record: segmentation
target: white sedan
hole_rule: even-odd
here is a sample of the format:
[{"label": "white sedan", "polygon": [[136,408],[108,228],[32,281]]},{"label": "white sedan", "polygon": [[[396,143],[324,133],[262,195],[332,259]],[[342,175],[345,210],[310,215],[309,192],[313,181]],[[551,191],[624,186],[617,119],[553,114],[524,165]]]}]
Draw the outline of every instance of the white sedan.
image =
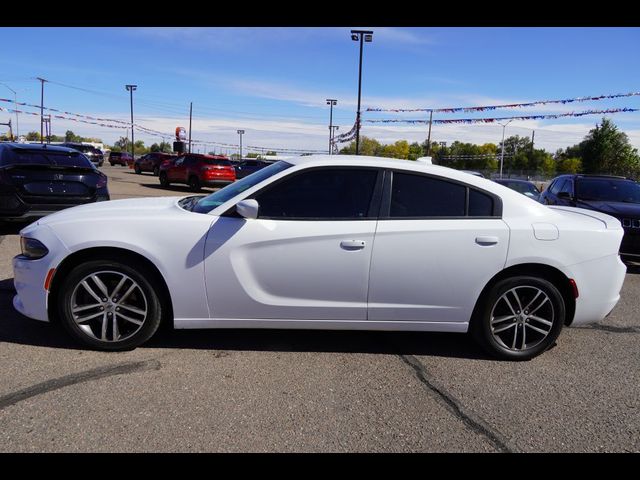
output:
[{"label": "white sedan", "polygon": [[549,208],[491,181],[424,161],[415,162],[359,156],[308,156],[279,161],[208,196],[149,198],[112,201],[71,208],[45,218],[21,230],[22,254],[14,258],[15,308],[32,319],[60,322],[73,337],[92,348],[107,350],[131,349],[149,340],[164,320],[177,328],[267,328],[471,332],[485,349],[497,357],[515,360],[531,359],[554,343],[563,326],[603,320],[617,304],[626,269],[618,254],[623,232],[619,220],[598,212],[566,207]]}]

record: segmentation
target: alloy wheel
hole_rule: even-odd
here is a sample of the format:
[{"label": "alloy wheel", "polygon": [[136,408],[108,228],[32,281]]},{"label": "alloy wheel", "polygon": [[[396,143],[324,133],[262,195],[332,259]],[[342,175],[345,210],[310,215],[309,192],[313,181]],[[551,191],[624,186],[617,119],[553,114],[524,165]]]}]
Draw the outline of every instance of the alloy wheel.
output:
[{"label": "alloy wheel", "polygon": [[495,341],[503,347],[514,352],[522,352],[533,349],[544,341],[552,331],[556,317],[553,303],[547,294],[538,287],[525,285],[512,288],[500,296],[494,304],[490,316],[490,331]]},{"label": "alloy wheel", "polygon": [[138,283],[122,272],[104,270],[92,273],[84,277],[74,288],[70,301],[70,310],[77,326],[89,337],[105,342],[120,342],[126,340],[136,334],[143,326],[148,317],[149,307],[146,296]]}]

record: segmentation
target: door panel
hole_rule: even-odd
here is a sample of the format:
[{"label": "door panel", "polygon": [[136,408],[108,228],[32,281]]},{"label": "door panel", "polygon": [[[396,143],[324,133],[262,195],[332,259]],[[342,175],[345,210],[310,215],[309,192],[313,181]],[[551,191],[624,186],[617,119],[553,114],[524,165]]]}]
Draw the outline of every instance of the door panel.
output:
[{"label": "door panel", "polygon": [[[255,219],[249,220],[232,217],[220,217],[212,226],[206,240],[205,255],[205,274],[210,310],[213,318],[223,319],[360,320],[366,320],[367,286],[376,220],[332,221],[302,221]],[[344,242],[357,242],[357,248],[344,248]]]},{"label": "door panel", "polygon": [[502,269],[506,261],[509,238],[508,226],[500,219],[466,219],[379,220],[372,257],[368,302],[368,319],[374,321],[382,320],[444,322],[468,322],[477,298],[490,278]]}]

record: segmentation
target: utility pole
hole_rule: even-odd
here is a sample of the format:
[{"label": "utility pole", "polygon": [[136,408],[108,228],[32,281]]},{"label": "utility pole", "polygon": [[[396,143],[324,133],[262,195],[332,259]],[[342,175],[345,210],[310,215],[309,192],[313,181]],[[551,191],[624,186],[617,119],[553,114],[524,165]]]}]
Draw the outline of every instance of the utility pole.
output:
[{"label": "utility pole", "polygon": [[428,156],[430,155],[431,147],[430,139],[431,137],[431,130],[432,124],[433,110],[430,110],[429,125],[428,131],[427,146],[427,151],[426,155]]},{"label": "utility pole", "polygon": [[40,133],[41,145],[43,142],[43,133],[44,118],[43,114],[44,96],[44,84],[47,80],[40,77],[35,78],[41,82],[41,110],[40,122],[41,124]]},{"label": "utility pole", "polygon": [[535,131],[534,129],[532,133],[531,144],[531,153],[533,156],[534,150],[534,145]]},{"label": "utility pole", "polygon": [[12,131],[12,126],[11,119],[8,119],[10,120],[6,123],[0,123],[0,125],[8,126],[9,127],[9,131],[11,139],[11,141],[14,141],[14,137]]},{"label": "utility pole", "polygon": [[192,101],[190,104],[190,109],[189,128],[189,141],[188,152],[191,153],[191,138],[192,120]]},{"label": "utility pole", "polygon": [[135,147],[134,134],[134,129],[133,106],[133,91],[137,90],[137,85],[125,84],[126,90],[130,92],[131,115],[131,152],[132,160],[135,160],[134,147]]},{"label": "utility pole", "polygon": [[333,106],[337,104],[337,100],[335,99],[326,99],[326,103],[331,106],[330,107],[330,114],[329,135],[329,155],[333,154],[332,153],[332,147],[333,131],[332,116]]},{"label": "utility pole", "polygon": [[51,134],[51,116],[49,113],[45,119],[44,117],[43,122],[46,126],[45,127],[45,129],[47,140],[47,144],[51,143],[50,142]]},{"label": "utility pole", "polygon": [[19,128],[18,113],[17,96],[17,92],[10,87],[4,83],[0,82],[3,85],[11,91],[13,92],[14,96],[14,107],[16,119],[16,137],[19,137]]}]

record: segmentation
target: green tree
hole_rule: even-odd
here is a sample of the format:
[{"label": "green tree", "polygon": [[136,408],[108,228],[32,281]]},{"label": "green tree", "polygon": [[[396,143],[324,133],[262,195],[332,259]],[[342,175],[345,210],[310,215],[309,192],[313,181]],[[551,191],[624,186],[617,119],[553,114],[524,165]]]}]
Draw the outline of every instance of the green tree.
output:
[{"label": "green tree", "polygon": [[[380,144],[377,140],[364,136],[360,136],[359,153],[360,155],[375,156],[382,156],[382,153],[384,146]],[[349,145],[341,149],[339,153],[341,154],[354,155],[355,153],[355,141],[352,141]]]},{"label": "green tree", "polygon": [[40,141],[40,133],[36,131],[32,131],[27,133],[26,138],[27,141]]},{"label": "green tree", "polygon": [[65,131],[65,136],[64,141],[67,142],[80,142],[82,141],[80,136],[76,135],[73,131],[69,130]]},{"label": "green tree", "polygon": [[415,160],[420,157],[424,156],[423,151],[423,147],[417,142],[413,142],[413,143],[409,145],[408,157],[406,157],[410,160]]},{"label": "green tree", "polygon": [[562,174],[569,173],[579,173],[582,168],[582,162],[580,158],[573,157],[569,158],[561,158],[557,163],[557,172]]},{"label": "green tree", "polygon": [[[629,142],[628,137],[624,132],[619,131],[617,127],[611,120],[603,118],[601,123],[591,130],[585,138],[578,146],[578,156],[581,160],[584,173],[604,173],[629,176],[637,176],[640,172],[640,159],[637,149],[632,147]],[[575,148],[566,150],[571,153],[575,152]]]}]

